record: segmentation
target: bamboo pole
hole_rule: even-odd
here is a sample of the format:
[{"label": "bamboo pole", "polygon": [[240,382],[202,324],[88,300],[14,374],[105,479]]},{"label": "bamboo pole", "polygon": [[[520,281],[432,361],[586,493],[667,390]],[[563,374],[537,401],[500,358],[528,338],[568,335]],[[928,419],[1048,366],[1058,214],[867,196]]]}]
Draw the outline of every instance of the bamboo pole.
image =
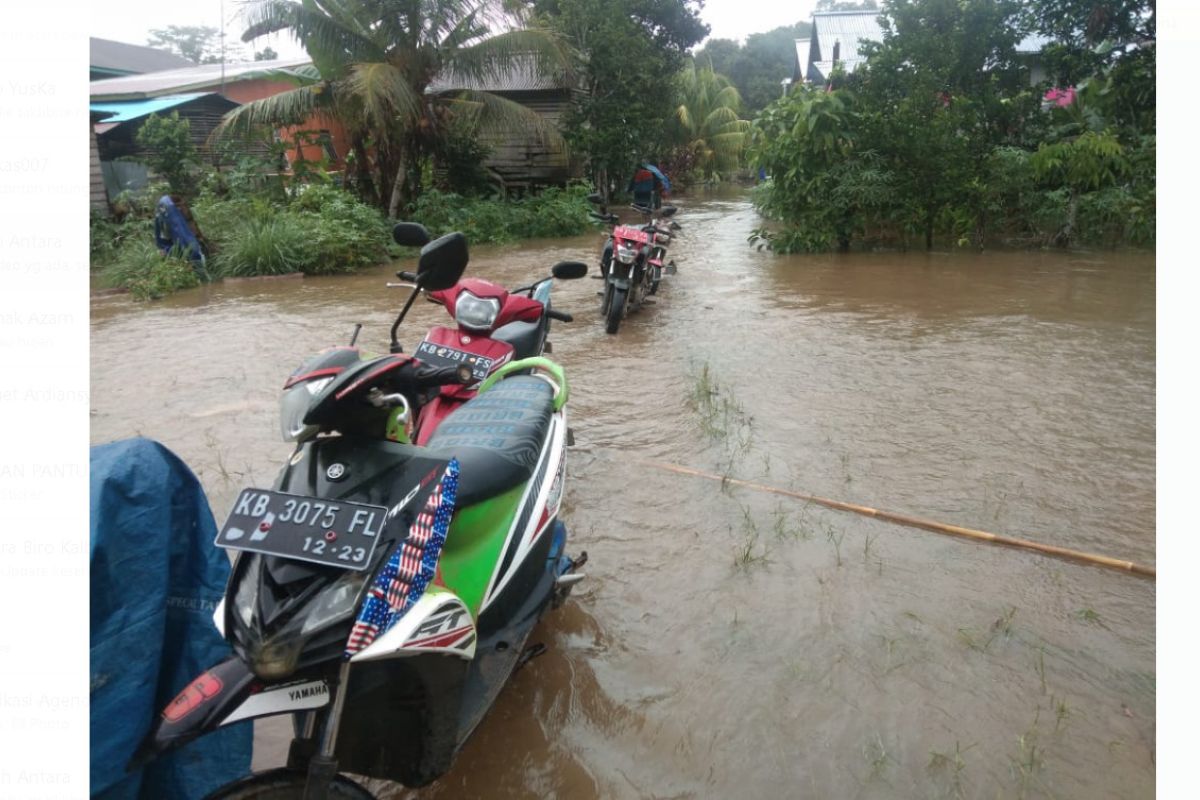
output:
[{"label": "bamboo pole", "polygon": [[1040,543],[1026,539],[1006,536],[887,511],[710,473],[673,464],[641,460],[642,465],[679,474],[703,478],[755,490],[802,500],[836,510],[849,512],[901,525],[977,541],[1023,549],[1050,556],[1127,572],[1138,576],[1156,579],[1156,568],[1134,562]]}]

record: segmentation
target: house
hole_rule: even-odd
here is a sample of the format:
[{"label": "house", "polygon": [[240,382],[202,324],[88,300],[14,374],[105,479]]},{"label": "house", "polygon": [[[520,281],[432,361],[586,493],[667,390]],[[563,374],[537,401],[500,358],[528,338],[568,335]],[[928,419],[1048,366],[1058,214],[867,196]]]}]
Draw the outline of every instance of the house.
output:
[{"label": "house", "polygon": [[92,110],[90,114],[89,136],[90,140],[90,187],[89,206],[92,212],[104,217],[108,217],[108,194],[104,183],[97,137],[95,131],[95,124],[110,116],[111,112],[96,111]]},{"label": "house", "polygon": [[90,107],[93,121],[92,128],[105,189],[110,200],[123,190],[140,188],[148,182],[148,169],[135,158],[144,151],[137,141],[137,133],[152,114],[163,116],[176,112],[189,122],[191,140],[203,156],[211,152],[208,139],[223,115],[240,104],[211,92],[160,96],[150,99],[93,102]]},{"label": "house", "polygon": [[[497,180],[506,192],[521,192],[547,186],[565,186],[569,180],[582,176],[582,163],[571,156],[565,147],[546,141],[536,133],[515,130],[485,134],[480,140],[492,149],[483,165]],[[549,75],[539,72],[532,58],[504,73],[481,80],[463,79],[447,76],[436,79],[427,90],[431,93],[452,92],[456,90],[485,91],[519,104],[539,114],[550,128],[561,131],[563,118],[579,91],[573,81],[562,75]]]},{"label": "house", "polygon": [[867,59],[858,49],[861,42],[882,42],[883,36],[878,20],[880,12],[876,10],[861,11],[817,12],[812,15],[812,27],[810,39],[797,41],[797,60],[792,82],[826,83],[835,63],[840,64],[848,75]]},{"label": "house", "polygon": [[[312,64],[306,57],[255,62],[195,65],[143,75],[133,75],[91,83],[89,89],[93,105],[100,103],[152,99],[172,95],[203,93],[214,93],[238,105],[265,98],[295,88],[295,84],[266,74],[272,71],[285,71]],[[313,161],[327,159],[335,169],[340,169],[350,146],[348,138],[340,126],[326,119],[316,117],[296,129],[281,129],[281,137],[293,141],[295,130],[312,130],[317,134],[313,139],[296,142],[294,151],[287,154],[289,162],[298,159]]]},{"label": "house", "polygon": [[191,66],[192,62],[173,53],[149,47],[129,44],[95,37],[90,37],[90,80],[100,80],[132,74],[140,74]]},{"label": "house", "polygon": [[[89,88],[92,111],[110,111],[113,115],[96,126],[102,167],[110,197],[126,188],[140,188],[147,180],[145,167],[127,159],[137,155],[136,132],[146,117],[153,113],[168,114],[175,110],[190,122],[193,141],[202,154],[212,154],[209,137],[224,114],[242,104],[293,89],[294,84],[265,73],[274,70],[286,70],[311,64],[306,57],[247,63],[188,65],[144,74],[132,74],[91,82]],[[319,117],[314,118],[295,129],[280,129],[278,136],[294,142],[296,129],[313,130],[316,136],[296,141],[293,150],[287,153],[289,162],[300,158],[310,161],[328,160],[339,169],[350,145],[339,125]],[[242,145],[243,151],[266,155],[266,144]]]},{"label": "house", "polygon": [[[800,83],[823,84],[827,83],[835,65],[839,65],[849,75],[867,60],[859,47],[866,42],[883,42],[883,32],[878,20],[881,11],[873,9],[854,11],[816,12],[812,15],[811,39],[796,39],[796,58],[793,75],[793,84]],[[1050,40],[1046,37],[1035,34],[1027,37],[1016,45],[1016,57],[1030,70],[1030,85],[1036,85],[1047,78],[1039,55]]]}]

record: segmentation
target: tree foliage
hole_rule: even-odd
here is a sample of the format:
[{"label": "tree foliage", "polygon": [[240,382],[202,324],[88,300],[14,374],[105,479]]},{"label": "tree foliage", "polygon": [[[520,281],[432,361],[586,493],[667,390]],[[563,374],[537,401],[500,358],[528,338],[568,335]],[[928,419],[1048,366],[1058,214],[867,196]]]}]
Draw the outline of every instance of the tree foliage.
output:
[{"label": "tree foliage", "polygon": [[[754,123],[753,160],[773,176],[758,198],[763,212],[789,223],[784,233],[760,233],[779,249],[819,249],[849,246],[851,241],[905,243],[917,236],[930,248],[936,235],[979,246],[993,233],[1023,242],[1068,244],[1084,235],[1108,242],[1152,240],[1154,193],[1152,160],[1154,119],[1153,48],[1120,48],[1120,55],[1110,59],[1111,43],[1093,49],[1099,70],[1075,85],[1042,95],[1045,87],[1030,87],[1027,67],[1015,47],[1037,23],[1062,46],[1090,35],[1083,21],[1068,30],[1045,23],[1050,9],[1076,8],[1072,0],[887,0],[882,10],[882,41],[860,46],[868,60],[851,75],[834,74],[831,92],[804,88],[767,108]],[[1135,221],[1114,234],[1121,212],[1133,214]],[[1108,32],[1134,30],[1105,17]],[[1098,5],[1121,9],[1134,4],[1117,2]]]},{"label": "tree foliage", "polygon": [[782,26],[767,32],[748,35],[744,46],[730,39],[711,39],[696,54],[697,60],[711,62],[715,71],[728,77],[738,91],[747,114],[754,114],[782,96],[782,81],[793,77],[796,64],[796,39],[807,39],[811,34],[810,22],[803,21],[790,26]]},{"label": "tree foliage", "polygon": [[565,119],[566,135],[575,150],[584,156],[598,188],[605,191],[622,185],[638,160],[662,158],[670,142],[669,127],[678,102],[672,77],[684,66],[687,50],[706,36],[708,28],[698,17],[699,3],[694,0],[535,0],[529,5],[534,14],[566,40],[574,51],[582,92]]},{"label": "tree foliage", "polygon": [[679,79],[680,102],[675,111],[678,135],[684,147],[695,154],[694,170],[707,180],[727,175],[738,167],[751,123],[739,117],[741,101],[737,90],[726,77],[715,72],[710,64],[701,65],[694,60],[681,71]]},{"label": "tree foliage", "polygon": [[150,115],[139,128],[136,137],[137,142],[145,151],[145,157],[153,171],[162,176],[167,182],[171,193],[186,196],[193,194],[196,187],[194,174],[199,162],[197,150],[191,139],[190,122],[179,117],[178,111],[172,111],[169,116]]},{"label": "tree foliage", "polygon": [[221,63],[220,31],[216,28],[205,26],[184,26],[170,25],[164,29],[153,29],[149,32],[148,45],[175,53],[197,64]]},{"label": "tree foliage", "polygon": [[243,105],[226,116],[221,131],[228,133],[264,125],[298,124],[316,113],[338,118],[351,136],[356,171],[355,180],[365,196],[394,215],[419,194],[424,184],[425,163],[454,121],[467,121],[482,130],[530,130],[551,141],[559,135],[539,114],[497,95],[473,88],[516,70],[530,70],[537,74],[563,74],[568,59],[557,39],[544,30],[517,29],[494,34],[495,8],[488,0],[257,0],[248,8],[249,27],[243,35],[244,41],[286,30],[307,49],[313,66],[270,75],[296,83],[295,89]]}]

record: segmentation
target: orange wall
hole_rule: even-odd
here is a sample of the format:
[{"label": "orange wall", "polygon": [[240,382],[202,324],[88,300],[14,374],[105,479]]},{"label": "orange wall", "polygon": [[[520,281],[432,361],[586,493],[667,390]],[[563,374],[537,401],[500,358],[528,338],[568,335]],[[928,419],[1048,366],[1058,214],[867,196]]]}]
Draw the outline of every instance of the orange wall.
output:
[{"label": "orange wall", "polygon": [[[342,126],[335,120],[314,115],[305,125],[280,129],[281,138],[293,142],[296,130],[308,130],[313,131],[328,130],[337,156],[336,160],[330,164],[331,169],[339,170],[343,168],[345,158],[350,149],[350,140]],[[264,79],[251,79],[228,82],[222,94],[229,99],[242,104],[274,95],[295,88],[292,84],[282,81],[275,81]],[[292,147],[287,155],[290,162],[302,157],[304,160],[315,161],[320,160],[324,154],[319,143],[307,146]],[[219,86],[210,87],[215,90],[220,90]]]}]

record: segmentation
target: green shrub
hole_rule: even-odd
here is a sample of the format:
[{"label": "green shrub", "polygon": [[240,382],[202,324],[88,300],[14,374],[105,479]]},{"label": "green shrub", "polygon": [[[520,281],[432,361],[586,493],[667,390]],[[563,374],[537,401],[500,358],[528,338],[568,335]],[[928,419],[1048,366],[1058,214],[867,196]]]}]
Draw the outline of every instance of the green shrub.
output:
[{"label": "green shrub", "polygon": [[112,264],[125,244],[131,240],[140,238],[150,242],[153,235],[152,223],[144,219],[129,219],[122,221],[92,215],[90,222],[90,261],[93,269],[103,267]]},{"label": "green shrub", "polygon": [[191,195],[196,189],[195,169],[199,166],[199,157],[191,138],[189,120],[179,117],[178,111],[173,111],[167,116],[151,115],[143,122],[136,135],[137,142],[145,151],[144,156],[153,171],[162,176],[168,183],[172,194]]},{"label": "green shrub", "polygon": [[163,255],[149,236],[129,239],[121,245],[113,260],[102,272],[104,282],[110,286],[128,289],[133,297],[139,300],[156,299],[179,290],[197,287],[200,282],[190,261],[176,254]]},{"label": "green shrub", "polygon": [[314,185],[306,188],[291,201],[290,208],[305,229],[309,230],[315,251],[310,270],[312,274],[334,274],[351,272],[387,260],[391,227],[382,213],[372,207],[362,203],[347,192],[336,187]]},{"label": "green shrub", "polygon": [[284,274],[298,271],[307,274],[335,274],[346,273],[387,260],[390,226],[379,211],[360,202],[346,191],[328,185],[313,185],[304,188],[291,199],[286,207],[280,207],[262,196],[219,198],[207,194],[194,205],[195,216],[215,252],[216,269],[223,275],[242,277]]},{"label": "green shrub", "polygon": [[215,271],[224,276],[243,277],[277,275],[308,271],[315,262],[316,254],[309,234],[297,216],[284,212],[273,212],[265,214],[253,216],[237,227],[230,237],[222,242],[214,264]]},{"label": "green shrub", "polygon": [[586,200],[587,186],[576,185],[566,189],[548,188],[536,195],[513,201],[464,198],[456,194],[427,189],[418,200],[407,218],[426,226],[435,237],[453,231],[461,231],[471,243],[507,243],[526,238],[567,236],[583,233],[590,229],[588,214],[590,207]]}]

